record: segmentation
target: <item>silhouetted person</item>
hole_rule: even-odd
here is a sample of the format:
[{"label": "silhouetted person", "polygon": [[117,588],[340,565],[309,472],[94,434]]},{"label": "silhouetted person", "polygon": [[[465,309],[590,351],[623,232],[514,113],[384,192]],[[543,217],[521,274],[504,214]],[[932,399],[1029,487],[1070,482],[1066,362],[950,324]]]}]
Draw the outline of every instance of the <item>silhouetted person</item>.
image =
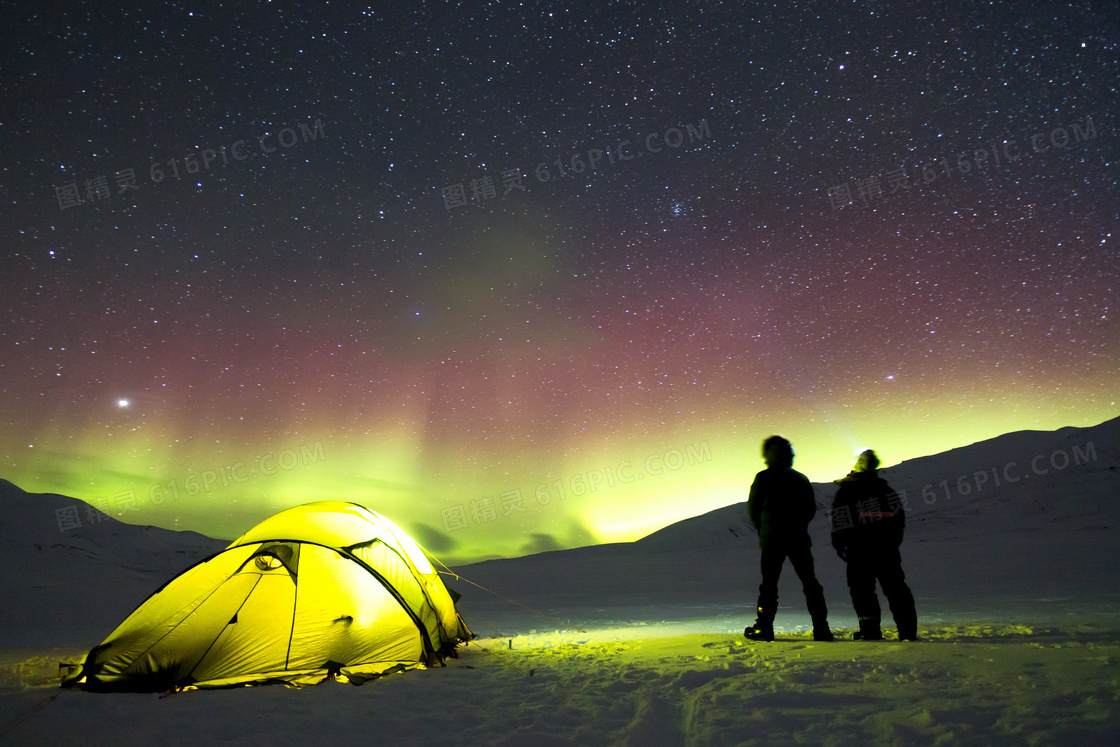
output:
[{"label": "silhouetted person", "polygon": [[813,624],[814,640],[833,641],[827,622],[827,609],[822,588],[815,577],[810,538],[807,528],[816,511],[813,489],[806,476],[792,469],[794,453],[789,441],[779,436],[772,436],[763,443],[762,455],[768,468],[757,474],[751,487],[747,506],[750,521],[759,533],[762,582],[760,586],[755,624],[744,630],[745,637],[755,640],[773,641],[773,623],[778,603],[778,580],[787,556],[801,581]]},{"label": "silhouetted person", "polygon": [[880,462],[872,449],[860,454],[850,475],[836,481],[839,487],[832,506],[832,543],[841,559],[847,562],[847,580],[853,604],[859,620],[859,631],[852,636],[857,640],[882,640],[880,606],[875,589],[877,579],[887,599],[901,640],[917,640],[917,620],[913,595],[905,581],[899,548],[903,539],[905,515],[900,498],[876,472]]}]

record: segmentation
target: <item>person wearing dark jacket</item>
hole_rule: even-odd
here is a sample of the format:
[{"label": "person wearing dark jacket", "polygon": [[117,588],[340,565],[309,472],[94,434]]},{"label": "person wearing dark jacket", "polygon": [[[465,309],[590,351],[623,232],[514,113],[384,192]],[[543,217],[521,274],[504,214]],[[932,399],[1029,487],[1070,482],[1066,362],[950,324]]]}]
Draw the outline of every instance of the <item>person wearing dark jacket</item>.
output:
[{"label": "person wearing dark jacket", "polygon": [[854,634],[855,640],[882,640],[880,605],[875,591],[876,579],[886,596],[901,640],[917,640],[917,620],[913,595],[905,581],[899,549],[903,538],[905,517],[902,501],[888,483],[877,475],[879,460],[874,451],[868,450],[860,454],[853,470],[849,475],[836,481],[839,487],[832,505],[832,543],[841,559],[847,563],[847,580],[853,605],[859,619],[859,631]]},{"label": "person wearing dark jacket", "polygon": [[763,443],[763,458],[768,468],[757,474],[750,489],[747,509],[750,522],[758,532],[761,552],[761,582],[757,604],[757,618],[754,625],[745,628],[744,635],[752,640],[773,641],[773,623],[778,603],[778,580],[787,556],[801,581],[812,623],[814,639],[820,641],[834,640],[827,622],[827,609],[822,587],[815,576],[808,525],[817,511],[812,486],[804,475],[792,469],[794,453],[789,441],[779,436],[772,436]]}]

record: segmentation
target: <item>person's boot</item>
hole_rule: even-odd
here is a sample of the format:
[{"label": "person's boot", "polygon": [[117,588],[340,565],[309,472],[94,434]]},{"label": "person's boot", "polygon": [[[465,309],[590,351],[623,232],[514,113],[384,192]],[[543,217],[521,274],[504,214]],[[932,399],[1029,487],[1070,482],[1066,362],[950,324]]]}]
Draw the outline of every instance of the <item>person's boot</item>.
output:
[{"label": "person's boot", "polygon": [[917,622],[916,615],[908,611],[900,615],[895,621],[899,638],[902,641],[919,641],[917,633]]},{"label": "person's boot", "polygon": [[762,607],[758,607],[756,620],[754,624],[745,628],[744,635],[748,639],[760,641],[774,641],[773,622],[773,615],[766,612]]},{"label": "person's boot", "polygon": [[853,634],[853,640],[883,640],[880,624],[878,620],[861,618],[859,621],[859,630]]},{"label": "person's boot", "polygon": [[813,626],[813,639],[816,641],[834,641],[835,637],[830,630],[827,620],[826,612],[823,613],[818,609],[817,614],[811,615]]},{"label": "person's boot", "polygon": [[898,630],[899,640],[904,641],[916,641],[920,640],[918,637],[916,627],[916,621],[912,626],[908,625],[902,625],[898,626]]},{"label": "person's boot", "polygon": [[763,622],[756,620],[754,624],[745,628],[744,633],[745,637],[752,640],[770,642],[774,640],[773,624]]}]

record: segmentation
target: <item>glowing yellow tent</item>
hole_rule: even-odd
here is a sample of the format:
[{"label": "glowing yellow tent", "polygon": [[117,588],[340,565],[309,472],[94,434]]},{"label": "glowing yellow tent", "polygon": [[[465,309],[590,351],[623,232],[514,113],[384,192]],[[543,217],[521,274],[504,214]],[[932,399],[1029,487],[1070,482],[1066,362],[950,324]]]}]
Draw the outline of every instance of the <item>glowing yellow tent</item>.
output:
[{"label": "glowing yellow tent", "polygon": [[354,503],[319,502],[288,509],[259,524],[221,552],[189,568],[151,595],[101,644],[90,651],[79,670],[65,678],[62,685],[109,691],[156,691],[271,683],[301,687],[333,677],[359,684],[376,676],[437,663],[470,637],[446,586],[417,543],[387,518]]}]

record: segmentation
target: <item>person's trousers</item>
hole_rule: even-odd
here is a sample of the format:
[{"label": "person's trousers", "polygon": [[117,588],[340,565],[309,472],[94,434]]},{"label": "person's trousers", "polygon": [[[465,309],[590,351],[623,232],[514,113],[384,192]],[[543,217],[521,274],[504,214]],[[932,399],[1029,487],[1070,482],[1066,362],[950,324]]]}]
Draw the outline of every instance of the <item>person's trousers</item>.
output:
[{"label": "person's trousers", "polygon": [[827,625],[827,608],[822,588],[815,576],[814,564],[810,546],[806,544],[802,546],[784,546],[763,548],[761,552],[761,564],[762,582],[759,588],[758,607],[759,620],[765,623],[772,622],[778,606],[778,582],[785,560],[789,559],[797,575],[801,581],[809,613],[815,626]]},{"label": "person's trousers", "polygon": [[847,580],[854,609],[861,622],[877,627],[881,619],[881,609],[875,590],[876,580],[880,585],[888,601],[900,638],[916,636],[917,624],[914,598],[905,580],[898,547],[881,547],[855,548],[848,551]]}]

